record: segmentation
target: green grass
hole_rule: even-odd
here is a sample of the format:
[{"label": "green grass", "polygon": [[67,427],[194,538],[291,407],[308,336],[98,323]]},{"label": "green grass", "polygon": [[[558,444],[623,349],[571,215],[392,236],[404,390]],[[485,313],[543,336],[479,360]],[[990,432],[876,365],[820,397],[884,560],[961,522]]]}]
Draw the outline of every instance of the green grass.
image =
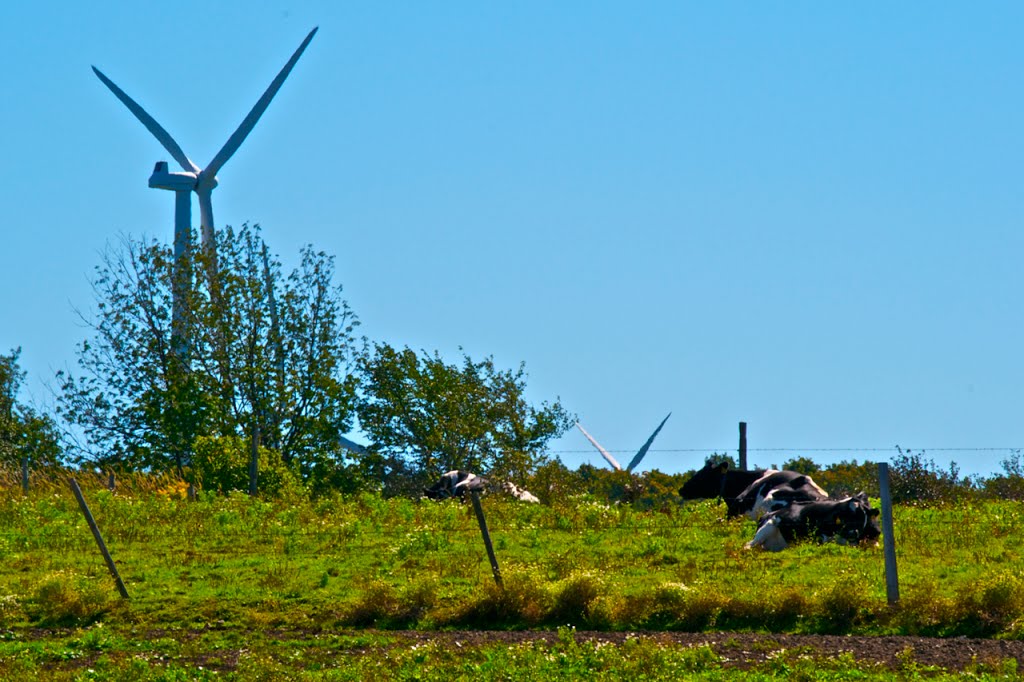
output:
[{"label": "green grass", "polygon": [[[175,482],[112,493],[86,480],[85,494],[132,598],[121,600],[70,491],[56,484],[23,495],[14,487],[0,492],[0,679],[18,679],[24,666],[73,672],[113,670],[142,679],[204,679],[170,676],[178,659],[194,669],[204,655],[239,660],[203,668],[243,671],[246,666],[314,671],[293,661],[308,659],[330,671],[307,679],[359,679],[374,657],[324,657],[330,647],[372,647],[357,637],[327,642],[332,633],[358,628],[489,629],[554,628],[567,625],[610,630],[662,629],[1024,637],[1024,559],[1019,538],[1024,508],[1014,502],[989,502],[946,508],[897,507],[895,521],[902,600],[893,608],[886,603],[882,549],[803,544],[774,555],[742,548],[754,531],[753,521],[723,521],[724,509],[710,501],[648,512],[577,497],[549,507],[487,498],[484,506],[506,589],[495,587],[471,505],[361,496],[349,499],[264,501],[241,495],[204,495],[190,503]],[[703,654],[662,651],[652,644],[636,644],[670,670],[690,665]],[[474,653],[479,671],[516,669],[510,653],[484,648]],[[394,680],[423,651],[388,648]],[[260,634],[275,631],[311,634],[304,640],[277,642]],[[546,670],[547,652],[523,650],[522,656],[538,658],[523,672]],[[689,678],[717,679],[714,666],[687,672]],[[572,651],[565,656],[587,659],[624,653]],[[767,668],[751,679],[775,679]],[[270,657],[257,666],[252,657]]]},{"label": "green grass", "polygon": [[787,680],[791,682],[842,680],[943,680],[952,679],[1001,680],[1018,679],[1015,659],[970,663],[965,671],[947,671],[917,663],[910,651],[899,659],[895,669],[854,659],[849,653],[824,657],[805,647],[772,650],[764,662],[744,668],[730,665],[727,658],[706,645],[684,646],[666,645],[649,636],[628,637],[622,644],[577,640],[572,628],[559,628],[556,641],[476,645],[434,641],[418,642],[385,633],[360,634],[288,633],[228,633],[213,631],[130,640],[96,626],[81,631],[49,634],[44,640],[20,640],[9,635],[0,642],[0,678],[7,680],[282,680],[539,680]]}]

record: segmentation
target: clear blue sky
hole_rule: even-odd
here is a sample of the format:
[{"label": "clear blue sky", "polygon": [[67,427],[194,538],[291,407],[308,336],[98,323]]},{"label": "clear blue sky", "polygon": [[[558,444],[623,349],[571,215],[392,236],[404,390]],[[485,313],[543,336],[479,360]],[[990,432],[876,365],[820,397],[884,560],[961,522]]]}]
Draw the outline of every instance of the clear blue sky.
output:
[{"label": "clear blue sky", "polygon": [[[609,450],[635,451],[666,413],[673,412],[643,467],[672,471],[696,467],[709,452],[736,447],[738,420],[749,421],[751,461],[768,464],[806,453],[821,461],[891,458],[896,444],[985,475],[1024,440],[1022,337],[1022,209],[1024,5],[1017,3],[714,3],[658,2],[268,3],[183,1],[174,3],[4,3],[0,15],[5,58],[0,115],[5,166],[0,194],[8,216],[0,258],[0,352],[21,345],[29,382],[24,399],[47,403],[45,382],[74,360],[74,345],[87,336],[74,311],[91,307],[90,275],[104,247],[125,233],[172,238],[173,197],[146,185],[154,162],[169,156],[90,72],[95,64],[151,112],[201,166],[210,160],[313,25],[321,29],[255,131],[221,171],[213,203],[218,225],[257,222],[287,267],[305,242],[336,255],[339,278],[368,338],[458,358],[458,348],[511,369],[524,361],[533,400],[558,397]],[[567,464],[604,463],[575,430],[553,444]],[[857,450],[809,454],[808,447]]]}]

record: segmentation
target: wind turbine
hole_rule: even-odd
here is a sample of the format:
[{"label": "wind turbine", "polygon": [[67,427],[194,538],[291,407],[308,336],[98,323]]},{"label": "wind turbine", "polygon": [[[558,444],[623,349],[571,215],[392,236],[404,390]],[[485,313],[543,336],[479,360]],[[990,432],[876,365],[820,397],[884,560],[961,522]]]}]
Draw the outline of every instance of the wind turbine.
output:
[{"label": "wind turbine", "polygon": [[[662,421],[635,455],[624,470],[631,473],[644,457],[647,453],[654,440],[672,413],[669,413]],[[615,470],[622,472],[623,468],[615,458],[606,450],[577,422],[576,425],[586,438],[593,445]]]},{"label": "wind turbine", "polygon": [[[149,180],[149,187],[175,191],[175,222],[174,243],[176,263],[180,264],[189,244],[191,228],[191,192],[196,192],[199,201],[203,249],[209,254],[214,269],[216,264],[213,215],[211,197],[212,191],[218,184],[217,173],[238,149],[252,130],[318,30],[316,26],[306,37],[239,126],[205,168],[200,168],[185,154],[180,146],[160,124],[136,102],[93,65],[92,69],[97,76],[149,131],[181,167],[181,172],[169,171],[167,161],[157,162]],[[173,317],[181,325],[182,314],[180,297],[175,295]]]},{"label": "wind turbine", "polygon": [[176,191],[176,246],[179,240],[178,235],[180,229],[190,230],[190,192],[195,191],[199,199],[203,245],[212,247],[214,226],[211,198],[212,191],[218,184],[216,174],[238,149],[252,130],[318,30],[318,26],[309,33],[239,126],[204,169],[199,168],[185,153],[169,133],[137,103],[94,66],[93,70],[97,76],[156,138],[171,156],[182,168],[182,172],[169,172],[167,161],[158,162],[149,180],[149,187]]}]

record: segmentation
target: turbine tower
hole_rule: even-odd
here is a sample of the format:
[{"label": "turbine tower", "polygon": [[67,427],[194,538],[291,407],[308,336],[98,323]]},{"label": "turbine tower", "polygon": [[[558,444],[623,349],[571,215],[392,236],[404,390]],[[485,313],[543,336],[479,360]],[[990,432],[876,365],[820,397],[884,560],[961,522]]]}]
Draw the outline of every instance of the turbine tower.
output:
[{"label": "turbine tower", "polygon": [[[92,69],[97,76],[149,131],[181,167],[181,172],[169,171],[167,161],[157,162],[149,180],[149,187],[175,191],[175,227],[174,238],[175,262],[180,265],[189,245],[191,228],[191,192],[196,192],[199,201],[202,242],[204,251],[208,253],[214,269],[216,262],[213,215],[211,197],[212,191],[218,184],[216,174],[238,149],[252,130],[318,30],[316,26],[306,37],[239,126],[205,168],[200,168],[185,154],[180,146],[168,132],[136,102],[93,65]],[[173,326],[180,332],[183,316],[181,296],[174,295]],[[181,286],[179,273],[175,273],[176,286]]]},{"label": "turbine tower", "polygon": [[[624,470],[631,473],[634,469],[641,461],[647,453],[654,440],[672,413],[669,413],[662,421],[635,455]],[[577,422],[576,426],[612,467],[619,472],[624,469],[615,458],[606,450]]]}]

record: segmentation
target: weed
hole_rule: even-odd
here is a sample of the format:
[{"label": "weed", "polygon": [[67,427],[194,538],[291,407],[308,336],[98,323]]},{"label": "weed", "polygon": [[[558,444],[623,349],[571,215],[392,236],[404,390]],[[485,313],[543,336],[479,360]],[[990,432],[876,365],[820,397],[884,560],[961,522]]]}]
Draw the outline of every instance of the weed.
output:
[{"label": "weed", "polygon": [[92,582],[70,574],[54,574],[44,579],[35,589],[25,609],[31,619],[44,626],[55,625],[88,625],[99,619],[109,608],[106,594]]}]

